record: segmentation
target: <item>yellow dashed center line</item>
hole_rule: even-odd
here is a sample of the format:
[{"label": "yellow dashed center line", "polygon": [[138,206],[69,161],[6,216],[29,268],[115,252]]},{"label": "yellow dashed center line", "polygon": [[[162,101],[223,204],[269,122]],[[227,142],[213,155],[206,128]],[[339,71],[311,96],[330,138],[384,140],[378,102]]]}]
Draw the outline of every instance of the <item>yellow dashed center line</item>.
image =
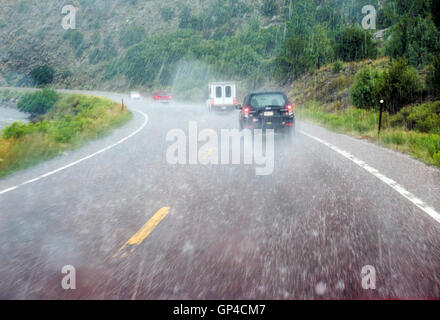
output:
[{"label": "yellow dashed center line", "polygon": [[[143,227],[124,244],[113,257],[114,258],[118,256],[125,248],[129,247],[131,252],[135,251],[136,246],[140,245],[151,233],[168,214],[171,208],[169,207],[164,207],[157,211],[154,215]],[[122,256],[126,256],[125,252]]]}]

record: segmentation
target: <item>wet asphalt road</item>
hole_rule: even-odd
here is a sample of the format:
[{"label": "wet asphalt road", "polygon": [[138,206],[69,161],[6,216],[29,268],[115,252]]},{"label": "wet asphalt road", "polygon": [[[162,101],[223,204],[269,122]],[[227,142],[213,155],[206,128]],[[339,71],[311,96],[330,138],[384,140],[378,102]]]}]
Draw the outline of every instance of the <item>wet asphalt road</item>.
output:
[{"label": "wet asphalt road", "polygon": [[[0,196],[0,299],[321,299],[440,298],[440,224],[383,182],[344,157],[309,137],[299,134],[291,144],[277,138],[275,145],[275,169],[271,176],[256,176],[254,165],[168,165],[165,151],[172,144],[165,139],[170,129],[180,128],[188,132],[188,121],[197,121],[199,129],[210,128],[215,131],[237,127],[237,114],[219,115],[207,113],[203,107],[179,104],[157,105],[148,100],[133,101],[124,98],[131,109],[142,111],[148,115],[148,123],[138,134],[109,150],[69,168]],[[327,141],[353,154],[397,182],[438,211],[440,207],[440,171],[426,166],[403,155],[305,123],[299,123],[301,130]],[[0,180],[0,191],[24,182],[80,159],[120,140],[142,126],[145,117],[136,112],[132,121],[106,138],[92,142],[79,150]],[[168,214],[143,242],[115,256],[119,249],[163,207],[171,208]],[[363,290],[361,272],[365,265],[375,266],[377,275],[376,290]],[[60,272],[66,264],[76,268],[76,290],[63,290],[60,283],[65,275]],[[111,99],[120,100],[122,96],[110,94]]]},{"label": "wet asphalt road", "polygon": [[6,126],[14,122],[18,121],[24,123],[28,122],[28,114],[22,113],[15,109],[4,106],[0,103],[0,130],[4,129]]}]

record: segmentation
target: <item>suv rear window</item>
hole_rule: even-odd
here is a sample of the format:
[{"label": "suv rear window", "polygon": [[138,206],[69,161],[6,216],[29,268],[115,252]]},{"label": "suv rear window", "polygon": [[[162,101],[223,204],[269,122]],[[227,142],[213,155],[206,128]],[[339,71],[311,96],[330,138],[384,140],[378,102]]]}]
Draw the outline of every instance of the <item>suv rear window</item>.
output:
[{"label": "suv rear window", "polygon": [[222,98],[222,87],[216,87],[216,98]]},{"label": "suv rear window", "polygon": [[264,108],[270,106],[282,107],[286,105],[287,102],[283,94],[279,93],[269,93],[265,94],[257,94],[250,97],[250,105],[254,108],[258,109],[259,108]]}]

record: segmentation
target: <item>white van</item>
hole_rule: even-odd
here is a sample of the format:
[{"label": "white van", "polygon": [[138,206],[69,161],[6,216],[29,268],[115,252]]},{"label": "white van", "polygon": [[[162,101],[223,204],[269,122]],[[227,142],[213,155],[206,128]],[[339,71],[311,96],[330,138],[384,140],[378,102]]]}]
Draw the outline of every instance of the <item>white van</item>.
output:
[{"label": "white van", "polygon": [[209,84],[209,98],[207,102],[207,106],[210,111],[230,111],[235,110],[235,106],[237,105],[236,86],[235,83],[229,82],[218,82]]}]

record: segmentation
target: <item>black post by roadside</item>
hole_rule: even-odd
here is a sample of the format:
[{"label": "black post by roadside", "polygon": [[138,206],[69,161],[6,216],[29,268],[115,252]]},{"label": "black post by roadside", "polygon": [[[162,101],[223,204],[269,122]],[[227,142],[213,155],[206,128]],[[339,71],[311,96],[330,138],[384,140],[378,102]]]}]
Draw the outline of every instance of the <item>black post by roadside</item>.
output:
[{"label": "black post by roadside", "polygon": [[383,112],[384,100],[380,100],[380,111],[379,120],[378,131],[378,135],[380,136],[382,124],[382,118]]}]

